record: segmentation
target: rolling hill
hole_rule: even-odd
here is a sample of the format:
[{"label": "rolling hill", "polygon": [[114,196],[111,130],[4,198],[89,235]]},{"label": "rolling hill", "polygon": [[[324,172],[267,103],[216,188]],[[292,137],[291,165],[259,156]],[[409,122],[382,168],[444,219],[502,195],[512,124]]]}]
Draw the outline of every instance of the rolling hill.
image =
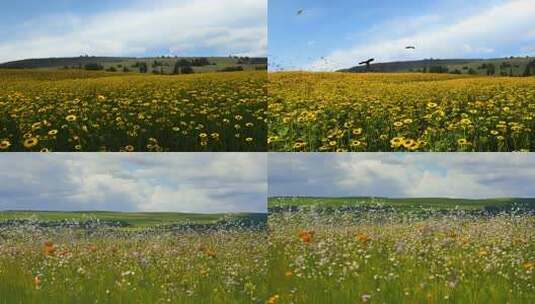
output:
[{"label": "rolling hill", "polygon": [[428,59],[412,61],[402,61],[379,63],[371,64],[369,71],[365,65],[356,66],[346,69],[339,70],[338,72],[352,72],[356,73],[369,72],[381,72],[385,73],[396,72],[428,72],[432,71],[444,73],[469,74],[480,75],[487,75],[487,72],[494,69],[494,75],[503,76],[522,76],[526,70],[526,66],[531,63],[531,74],[535,75],[535,57],[510,57],[506,58],[480,59]]},{"label": "rolling hill", "polygon": [[184,213],[162,212],[119,212],[97,211],[76,211],[72,212],[56,211],[19,211],[10,210],[6,211],[0,211],[0,223],[12,220],[33,220],[45,222],[76,221],[80,222],[96,220],[109,223],[121,223],[122,226],[137,227],[145,227],[165,225],[196,224],[213,224],[237,220],[255,223],[260,223],[265,220],[266,215],[259,213],[214,214]]},{"label": "rolling hill", "polygon": [[[169,56],[141,58],[129,57],[107,57],[81,56],[79,57],[41,58],[33,59],[28,59],[3,63],[0,64],[0,69],[86,69],[88,65],[100,66],[102,70],[122,72],[139,72],[140,63],[146,64],[148,73],[169,74],[173,73],[175,62],[183,60],[192,64],[193,72],[208,72],[225,71],[228,69],[258,70],[267,68],[267,58],[233,57],[173,57]],[[200,59],[207,60],[203,64],[199,61],[195,62]]]},{"label": "rolling hill", "polygon": [[529,209],[535,209],[535,198],[501,198],[479,199],[449,198],[397,198],[375,197],[271,197],[268,201],[268,205],[271,210],[284,209],[296,207],[314,206],[320,208],[325,207],[329,208],[352,207],[360,207],[380,204],[395,207],[401,209],[430,208],[445,210],[454,209],[456,208],[470,210],[500,210],[509,209],[515,205],[523,206]]}]

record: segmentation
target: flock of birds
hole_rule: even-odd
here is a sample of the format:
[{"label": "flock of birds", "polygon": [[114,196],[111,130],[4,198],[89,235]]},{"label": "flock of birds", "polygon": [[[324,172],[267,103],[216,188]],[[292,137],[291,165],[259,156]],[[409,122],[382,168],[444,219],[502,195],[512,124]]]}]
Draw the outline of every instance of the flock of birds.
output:
[{"label": "flock of birds", "polygon": [[[274,69],[279,71],[283,71],[284,69],[283,64],[281,64],[273,63],[272,59],[277,56],[270,56],[270,66]],[[372,62],[375,61],[375,58],[369,58],[369,59],[359,62],[358,65],[366,65],[366,69],[369,70]],[[297,10],[296,15],[299,16],[303,16],[305,13],[305,9],[302,8]],[[331,63],[333,62],[325,57],[321,57],[320,60],[325,64]],[[416,46],[412,45],[405,46],[405,50],[416,50]],[[292,68],[292,66],[287,66],[288,68]],[[312,59],[314,58],[310,58],[308,59]]]}]

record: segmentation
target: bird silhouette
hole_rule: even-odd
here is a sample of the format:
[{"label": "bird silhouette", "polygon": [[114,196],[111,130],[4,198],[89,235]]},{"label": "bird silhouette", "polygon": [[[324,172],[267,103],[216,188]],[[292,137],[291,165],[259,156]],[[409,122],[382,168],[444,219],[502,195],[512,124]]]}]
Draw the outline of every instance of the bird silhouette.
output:
[{"label": "bird silhouette", "polygon": [[369,59],[365,61],[359,62],[359,65],[364,65],[364,64],[368,65],[376,59],[372,58],[370,59]]},{"label": "bird silhouette", "polygon": [[365,61],[359,62],[359,65],[364,65],[365,63],[366,67],[366,70],[370,70],[370,63],[374,61],[375,59],[373,58],[371,58]]},{"label": "bird silhouette", "polygon": [[297,11],[297,15],[302,15],[304,13],[304,9],[300,9]]},{"label": "bird silhouette", "polygon": [[406,46],[405,49],[411,49],[415,50],[417,48],[414,46]]}]

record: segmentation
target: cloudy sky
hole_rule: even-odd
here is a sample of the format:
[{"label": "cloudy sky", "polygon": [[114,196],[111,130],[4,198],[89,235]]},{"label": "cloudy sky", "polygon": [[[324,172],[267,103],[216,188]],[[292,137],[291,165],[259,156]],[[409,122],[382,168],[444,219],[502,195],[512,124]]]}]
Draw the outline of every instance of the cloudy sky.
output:
[{"label": "cloudy sky", "polygon": [[230,212],[265,212],[267,187],[266,154],[244,153],[146,153],[130,154],[86,153],[46,154],[24,153],[5,153],[0,159],[0,210],[98,210],[121,211],[165,211],[207,213]]},{"label": "cloudy sky", "polygon": [[[373,57],[379,62],[433,58],[491,58],[495,57],[535,55],[535,0],[441,0],[437,1],[419,0],[381,0],[375,1],[351,0],[269,0],[269,55],[272,70],[277,64],[286,69],[331,70],[355,65],[360,61]],[[416,46],[416,50],[406,50],[405,46]],[[302,15],[296,15],[299,9],[304,9]]]},{"label": "cloudy sky", "polygon": [[535,154],[517,153],[420,153],[413,154],[395,153],[347,153],[343,154],[319,153],[294,154],[289,153],[270,153],[268,159],[269,196],[324,196],[328,197],[345,196],[417,197],[485,198],[508,197],[535,197]]},{"label": "cloudy sky", "polygon": [[98,1],[76,0],[18,0],[16,1],[0,1],[0,62],[22,59],[46,57],[78,56],[83,54],[109,56],[134,56],[138,57],[160,55],[217,55],[226,56],[230,54],[257,56],[265,56],[267,48],[267,0],[120,0]]}]

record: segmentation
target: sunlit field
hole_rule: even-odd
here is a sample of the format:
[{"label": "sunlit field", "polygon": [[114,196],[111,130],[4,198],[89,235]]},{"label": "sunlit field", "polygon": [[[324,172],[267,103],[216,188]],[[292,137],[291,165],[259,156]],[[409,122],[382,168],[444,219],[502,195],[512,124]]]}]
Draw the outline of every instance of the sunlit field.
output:
[{"label": "sunlit field", "polygon": [[115,73],[62,70],[55,71],[37,70],[0,70],[0,151],[124,151],[128,152],[145,151],[157,152],[164,151],[266,151],[266,96],[267,72],[253,71],[225,73],[209,73],[171,76],[131,74],[127,73],[119,76]]},{"label": "sunlit field", "polygon": [[535,227],[535,218],[530,211],[512,209],[508,212],[491,213],[474,210],[465,210],[461,207],[446,211],[442,209],[425,207],[406,210],[388,207],[380,203],[352,209],[324,209],[317,207],[301,207],[291,212],[279,210],[270,214],[269,222],[270,230],[270,268],[269,272],[270,296],[267,303],[474,303],[533,303],[535,299],[535,241],[533,231]]},{"label": "sunlit field", "polygon": [[299,72],[283,72],[269,74],[269,132],[268,141],[270,151],[488,151],[535,151],[535,77],[486,77],[462,75],[405,73],[393,74],[309,73]]},{"label": "sunlit field", "polygon": [[135,225],[130,224],[131,219],[126,220],[127,226],[119,226],[114,219],[80,218],[76,215],[71,219],[45,221],[32,216],[23,220],[15,220],[10,216],[4,218],[0,224],[0,304],[51,303],[250,303],[264,303],[268,293],[265,281],[267,273],[266,259],[267,239],[265,228],[259,223],[252,225],[229,220],[208,221],[208,217],[193,217],[179,225],[166,224],[150,225],[140,222]]}]

